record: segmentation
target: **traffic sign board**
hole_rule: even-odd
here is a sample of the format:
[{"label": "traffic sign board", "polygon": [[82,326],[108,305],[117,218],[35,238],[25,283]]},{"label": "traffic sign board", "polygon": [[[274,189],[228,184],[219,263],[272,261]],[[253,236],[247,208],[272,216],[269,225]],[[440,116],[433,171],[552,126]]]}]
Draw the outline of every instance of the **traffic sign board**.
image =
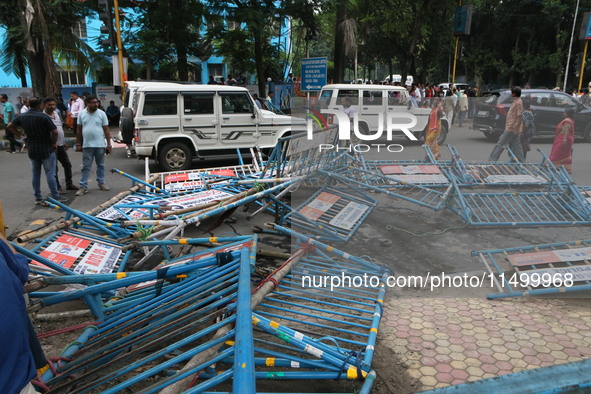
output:
[{"label": "traffic sign board", "polygon": [[320,57],[318,58],[304,58],[301,62],[301,91],[321,91],[322,86],[326,85],[327,79],[327,57]]}]

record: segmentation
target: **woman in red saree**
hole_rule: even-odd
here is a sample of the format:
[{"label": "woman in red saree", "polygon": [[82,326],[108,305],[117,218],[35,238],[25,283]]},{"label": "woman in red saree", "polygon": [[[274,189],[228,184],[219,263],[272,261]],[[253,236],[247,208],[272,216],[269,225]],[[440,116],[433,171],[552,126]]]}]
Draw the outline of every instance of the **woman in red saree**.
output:
[{"label": "woman in red saree", "polygon": [[433,105],[429,118],[426,134],[425,141],[425,145],[429,146],[430,149],[435,159],[439,159],[441,157],[440,148],[437,140],[439,137],[441,130],[441,122],[442,110],[439,99],[435,99]]},{"label": "woman in red saree", "polygon": [[574,109],[566,109],[564,113],[564,118],[557,126],[551,153],[549,157],[550,160],[556,167],[563,166],[570,174],[572,170],[572,148],[574,141]]}]

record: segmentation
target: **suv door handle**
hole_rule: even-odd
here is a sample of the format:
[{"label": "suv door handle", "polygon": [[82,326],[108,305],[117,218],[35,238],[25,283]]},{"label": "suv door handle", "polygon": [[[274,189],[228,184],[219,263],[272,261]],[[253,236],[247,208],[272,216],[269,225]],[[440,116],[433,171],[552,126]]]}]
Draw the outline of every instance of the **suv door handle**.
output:
[{"label": "suv door handle", "polygon": [[364,110],[368,110],[370,108],[366,107],[363,107]]},{"label": "suv door handle", "polygon": [[229,117],[223,117],[223,120],[228,120],[231,118]]},{"label": "suv door handle", "polygon": [[186,121],[190,121],[193,119],[191,118],[185,118]]}]

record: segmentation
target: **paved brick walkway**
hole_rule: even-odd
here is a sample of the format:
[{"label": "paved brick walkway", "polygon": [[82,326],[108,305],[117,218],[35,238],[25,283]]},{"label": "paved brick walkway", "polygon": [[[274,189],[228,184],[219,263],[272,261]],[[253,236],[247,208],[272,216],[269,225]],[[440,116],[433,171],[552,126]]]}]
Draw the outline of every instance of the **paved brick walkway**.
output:
[{"label": "paved brick walkway", "polygon": [[427,390],[535,368],[576,361],[591,358],[591,302],[586,304],[581,300],[549,300],[513,299],[490,301],[485,299],[467,298],[392,298],[386,302],[385,315],[380,328],[379,339],[383,345],[391,349],[401,361],[408,365],[408,374],[417,381],[419,390]]}]

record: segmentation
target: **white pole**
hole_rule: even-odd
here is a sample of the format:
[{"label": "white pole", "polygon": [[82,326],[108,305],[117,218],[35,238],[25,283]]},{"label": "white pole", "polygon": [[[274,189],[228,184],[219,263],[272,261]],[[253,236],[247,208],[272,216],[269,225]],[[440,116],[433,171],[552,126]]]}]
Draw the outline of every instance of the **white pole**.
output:
[{"label": "white pole", "polygon": [[566,67],[565,72],[565,77],[564,82],[563,91],[566,91],[567,85],[568,76],[568,72],[570,64],[570,60],[572,51],[573,39],[574,41],[575,28],[577,20],[578,13],[580,0],[577,0],[577,3],[574,17],[571,35],[568,54]]}]

